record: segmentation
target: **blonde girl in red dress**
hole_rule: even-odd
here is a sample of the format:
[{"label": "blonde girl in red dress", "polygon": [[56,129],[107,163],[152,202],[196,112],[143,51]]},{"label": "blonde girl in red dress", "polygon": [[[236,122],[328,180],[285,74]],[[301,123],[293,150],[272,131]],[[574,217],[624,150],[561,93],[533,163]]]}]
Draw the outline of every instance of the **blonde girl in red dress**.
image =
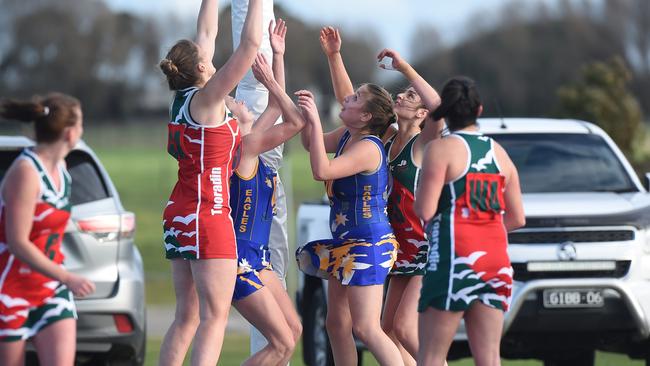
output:
[{"label": "blonde girl in red dress", "polygon": [[191,365],[214,365],[219,361],[237,270],[237,252],[229,199],[229,182],[238,156],[241,139],[237,122],[229,110],[228,104],[234,103],[231,98],[226,98],[250,68],[254,61],[262,38],[262,0],[250,0],[240,44],[225,64],[218,71],[212,64],[217,32],[218,0],[203,0],[198,18],[196,41],[182,40],[175,44],[159,64],[175,94],[170,110],[168,152],[179,162],[178,180],[169,199],[163,217],[164,245],[167,258],[171,260],[176,302],[175,319],[161,344],[160,365],[181,365],[189,346],[193,342]]}]

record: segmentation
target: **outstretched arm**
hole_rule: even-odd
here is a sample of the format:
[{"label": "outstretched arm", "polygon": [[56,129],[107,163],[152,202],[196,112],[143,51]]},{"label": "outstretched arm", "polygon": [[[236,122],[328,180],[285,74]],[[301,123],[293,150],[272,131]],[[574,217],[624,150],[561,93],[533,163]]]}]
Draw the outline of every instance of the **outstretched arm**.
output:
[{"label": "outstretched arm", "polygon": [[273,126],[282,113],[276,96],[270,92],[268,84],[275,82],[281,87],[283,95],[285,90],[285,75],[284,64],[285,42],[287,29],[286,24],[282,19],[279,19],[274,26],[272,21],[269,25],[269,34],[273,55],[272,71],[273,75],[269,78],[270,70],[263,54],[259,54],[253,67],[254,77],[269,90],[269,98],[267,107],[254,124],[252,128],[251,132],[264,131]]},{"label": "outstretched arm", "polygon": [[327,57],[331,75],[335,96],[337,100],[342,105],[345,97],[354,94],[354,88],[347,72],[340,52],[342,42],[339,30],[332,27],[325,27],[321,29],[320,36],[320,41],[323,51]]},{"label": "outstretched arm", "polygon": [[381,160],[381,156],[376,144],[369,141],[361,141],[356,143],[352,146],[343,154],[331,160],[328,158],[322,131],[321,123],[313,96],[309,91],[300,91],[296,93],[299,97],[298,104],[301,108],[302,114],[311,128],[310,145],[310,162],[314,179],[321,181],[342,178],[366,171],[370,171],[376,169]]},{"label": "outstretched arm", "polygon": [[[439,106],[441,101],[440,97],[434,88],[425,80],[417,72],[407,61],[403,59],[399,53],[391,49],[383,49],[377,57],[380,60],[386,57],[392,58],[392,67],[403,74],[412,85],[422,100],[423,103],[430,112],[434,111]],[[382,64],[380,67],[384,68]]]},{"label": "outstretched arm", "polygon": [[209,60],[213,59],[215,48],[215,43],[218,31],[218,0],[202,0],[197,22],[197,33],[195,42],[205,53]]},{"label": "outstretched arm", "polygon": [[225,97],[232,91],[250,68],[254,60],[261,43],[262,35],[262,0],[249,0],[248,12],[246,18],[243,28],[240,45],[233,53],[228,60],[211,78],[206,84],[204,88],[196,95],[192,104],[192,113],[196,110],[202,111],[210,109],[220,105]]},{"label": "outstretched arm", "polygon": [[[272,149],[288,140],[299,132],[303,127],[305,123],[302,117],[290,98],[285,92],[283,87],[271,76],[271,68],[262,54],[259,54],[253,67],[253,72],[257,80],[265,86],[275,100],[280,110],[284,117],[284,122],[280,124],[273,124],[279,115],[272,112],[270,112],[268,107],[255,124],[261,123],[268,127],[265,129],[258,129],[243,137],[244,148],[242,150],[246,157],[256,157],[262,153]],[[263,117],[266,120],[260,121]]]}]

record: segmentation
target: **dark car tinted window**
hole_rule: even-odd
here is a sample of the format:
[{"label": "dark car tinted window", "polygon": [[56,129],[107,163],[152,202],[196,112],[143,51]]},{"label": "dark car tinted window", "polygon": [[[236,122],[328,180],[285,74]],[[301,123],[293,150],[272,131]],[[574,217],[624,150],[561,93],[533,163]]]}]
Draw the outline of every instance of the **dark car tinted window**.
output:
[{"label": "dark car tinted window", "polygon": [[506,150],[516,166],[520,176],[522,191],[526,193],[559,192],[633,192],[638,190],[615,154],[607,144],[600,136],[592,134],[494,134],[493,136]]},{"label": "dark car tinted window", "polygon": [[71,203],[76,205],[111,197],[105,183],[100,174],[98,169],[91,156],[84,152],[80,151],[72,151],[66,158],[67,167],[72,179]]},{"label": "dark car tinted window", "polygon": [[[107,187],[100,174],[98,169],[91,156],[84,152],[80,151],[72,151],[66,158],[67,167],[72,179],[71,204],[76,205],[111,197]],[[13,151],[0,151],[0,181],[2,181],[7,170],[20,153],[20,151],[11,150]]]},{"label": "dark car tinted window", "polygon": [[2,181],[7,171],[13,162],[17,157],[20,153],[20,151],[17,151],[14,150],[10,151],[0,151],[0,181]]}]

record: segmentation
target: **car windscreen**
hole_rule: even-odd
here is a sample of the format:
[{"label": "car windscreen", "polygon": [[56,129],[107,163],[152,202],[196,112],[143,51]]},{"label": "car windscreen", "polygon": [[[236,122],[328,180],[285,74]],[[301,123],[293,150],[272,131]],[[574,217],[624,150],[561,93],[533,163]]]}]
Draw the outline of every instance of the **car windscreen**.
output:
[{"label": "car windscreen", "polygon": [[603,138],[594,134],[536,134],[496,134],[490,135],[503,146],[517,167],[523,193],[571,192],[634,192],[638,190],[616,155]]},{"label": "car windscreen", "polygon": [[[70,153],[66,158],[66,162],[69,173],[72,179],[71,200],[72,205],[76,205],[90,202],[110,197],[109,191],[92,157],[83,151],[75,150]],[[20,150],[9,150],[5,151],[0,151],[0,183],[4,178],[6,172],[16,158],[20,154]]]}]

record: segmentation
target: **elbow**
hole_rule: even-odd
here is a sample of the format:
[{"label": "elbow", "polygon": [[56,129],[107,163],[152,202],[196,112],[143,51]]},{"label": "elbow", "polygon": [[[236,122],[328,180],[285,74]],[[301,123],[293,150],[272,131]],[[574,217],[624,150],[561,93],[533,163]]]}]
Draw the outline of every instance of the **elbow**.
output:
[{"label": "elbow", "polygon": [[427,210],[422,207],[422,205],[418,204],[416,199],[414,206],[414,213],[415,213],[417,217],[422,218],[423,222],[427,222],[432,218],[433,214]]},{"label": "elbow", "polygon": [[526,222],[525,215],[521,214],[522,215],[518,215],[515,217],[510,218],[507,223],[507,231],[510,232],[525,226]]},{"label": "elbow", "polygon": [[261,46],[262,41],[261,33],[258,37],[258,35],[250,35],[241,39],[240,47],[243,49],[256,53]]},{"label": "elbow", "polygon": [[317,181],[325,181],[328,179],[320,172],[318,172],[314,171],[312,175],[313,175],[313,179]]},{"label": "elbow", "polygon": [[520,228],[525,226],[526,224],[526,220],[524,215],[523,214],[518,217],[515,223],[516,227],[516,228]]}]

